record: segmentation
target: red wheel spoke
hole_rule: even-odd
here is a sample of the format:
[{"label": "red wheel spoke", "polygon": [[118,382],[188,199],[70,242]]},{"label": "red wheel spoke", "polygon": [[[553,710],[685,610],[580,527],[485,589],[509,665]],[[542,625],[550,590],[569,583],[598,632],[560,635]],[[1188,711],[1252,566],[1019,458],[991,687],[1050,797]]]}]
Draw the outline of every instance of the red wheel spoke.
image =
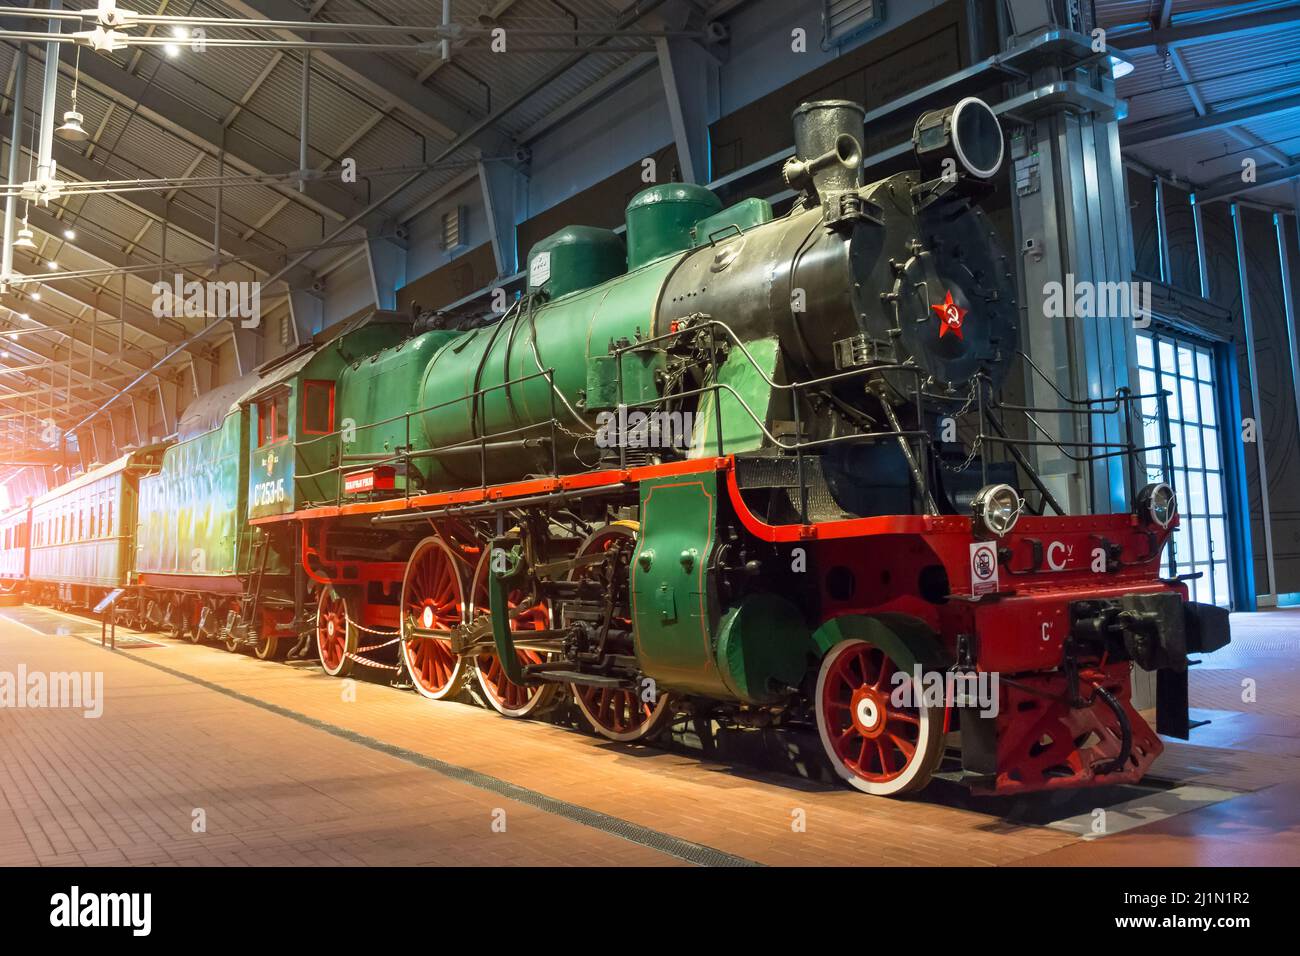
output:
[{"label": "red wheel spoke", "polygon": [[903,754],[906,760],[910,760],[915,753],[915,748],[911,743],[891,733],[888,737]]}]

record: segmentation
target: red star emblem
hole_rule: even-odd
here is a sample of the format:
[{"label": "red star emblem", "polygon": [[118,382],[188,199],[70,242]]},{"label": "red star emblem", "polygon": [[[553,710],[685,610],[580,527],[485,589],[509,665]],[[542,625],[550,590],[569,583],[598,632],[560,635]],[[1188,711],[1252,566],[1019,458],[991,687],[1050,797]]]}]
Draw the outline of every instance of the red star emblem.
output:
[{"label": "red star emblem", "polygon": [[963,339],[962,324],[968,310],[962,308],[954,302],[951,292],[948,291],[944,302],[940,304],[929,307],[938,314],[940,321],[940,327],[939,338],[943,338],[950,330],[958,339]]}]

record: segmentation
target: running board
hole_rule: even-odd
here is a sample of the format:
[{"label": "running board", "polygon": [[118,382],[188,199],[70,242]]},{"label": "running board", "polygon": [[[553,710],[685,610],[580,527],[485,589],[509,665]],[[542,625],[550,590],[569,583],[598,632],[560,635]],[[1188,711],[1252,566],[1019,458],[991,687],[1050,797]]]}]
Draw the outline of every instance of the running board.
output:
[{"label": "running board", "polygon": [[570,683],[601,688],[618,689],[629,689],[630,685],[626,680],[606,675],[596,675],[570,671],[546,670],[527,674],[528,677],[555,683]]}]

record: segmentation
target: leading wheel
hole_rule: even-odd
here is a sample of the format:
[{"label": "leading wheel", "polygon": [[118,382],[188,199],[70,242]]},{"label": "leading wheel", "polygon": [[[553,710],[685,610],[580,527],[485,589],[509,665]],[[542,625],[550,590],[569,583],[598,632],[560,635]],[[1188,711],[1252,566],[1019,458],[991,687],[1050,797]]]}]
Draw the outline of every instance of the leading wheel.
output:
[{"label": "leading wheel", "polygon": [[204,642],[205,634],[200,625],[205,608],[213,607],[209,614],[217,613],[210,600],[196,595],[188,595],[183,600],[188,626],[187,635],[192,644],[200,644]]},{"label": "leading wheel", "polygon": [[218,605],[218,612],[221,616],[218,626],[222,628],[222,641],[226,650],[231,653],[238,653],[243,645],[234,628],[225,627],[230,622],[232,611],[235,616],[235,623],[238,625],[241,611],[241,602],[237,599],[231,599],[223,605]]},{"label": "leading wheel", "polygon": [[[519,685],[509,680],[496,654],[486,654],[476,658],[474,664],[475,676],[486,700],[500,714],[510,717],[526,717],[538,714],[552,704],[559,689],[559,684]],[[528,592],[515,588],[506,596],[510,615],[509,626],[511,631],[523,635],[530,631],[548,630],[551,626],[550,607],[544,602],[534,602]],[[471,615],[489,614],[488,576],[491,556],[491,549],[485,549],[475,572]],[[543,663],[549,656],[541,651],[517,649],[515,653],[520,665]]]},{"label": "leading wheel", "polygon": [[358,643],[358,632],[346,597],[327,584],[322,587],[318,602],[316,622],[316,644],[322,667],[326,674],[335,677],[347,677],[351,672],[354,662],[349,655],[355,653]]},{"label": "leading wheel", "polygon": [[[671,697],[664,693],[647,702],[636,691],[617,688],[603,688],[574,684],[571,689],[576,704],[591,727],[599,734],[614,741],[631,742],[652,738],[670,721],[675,711]],[[603,555],[602,559],[586,564],[579,564],[570,575],[571,580],[600,579],[612,559],[615,563],[614,574],[627,576],[639,526],[636,522],[621,521],[609,524],[599,529],[587,538],[579,548],[576,557],[580,559]],[[633,622],[626,618],[617,617],[610,623],[617,627],[630,630]]]},{"label": "leading wheel", "polygon": [[254,648],[255,656],[261,660],[278,660],[287,649],[287,641],[279,636],[275,631],[277,623],[273,615],[262,613],[258,636],[258,640]]},{"label": "leading wheel", "polygon": [[451,650],[450,630],[463,622],[466,603],[462,578],[457,558],[440,538],[431,537],[419,542],[409,559],[402,588],[401,646],[403,662],[415,688],[421,695],[436,700],[453,696],[463,687],[466,671],[465,661]]},{"label": "leading wheel", "polygon": [[[819,736],[837,774],[856,789],[878,796],[895,796],[919,790],[928,783],[943,753],[943,707],[920,707],[921,690],[911,676],[898,685],[893,678],[898,671],[911,675],[916,660],[895,660],[877,646],[861,639],[847,639],[834,646],[823,659],[816,686],[815,707]],[[896,702],[895,691],[910,690],[910,699]]]},{"label": "leading wheel", "polygon": [[173,595],[167,603],[167,609],[164,619],[164,626],[168,633],[168,636],[175,640],[182,640],[186,638],[189,624],[185,612],[185,597],[178,595]]}]

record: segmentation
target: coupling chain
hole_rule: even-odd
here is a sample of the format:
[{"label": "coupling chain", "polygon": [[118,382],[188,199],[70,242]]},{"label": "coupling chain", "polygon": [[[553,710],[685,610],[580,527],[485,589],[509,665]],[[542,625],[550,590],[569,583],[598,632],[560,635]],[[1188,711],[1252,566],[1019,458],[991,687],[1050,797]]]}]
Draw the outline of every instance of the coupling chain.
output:
[{"label": "coupling chain", "polygon": [[391,665],[381,663],[364,658],[359,653],[345,652],[345,657],[366,666],[378,669],[396,671],[401,670],[401,665]]},{"label": "coupling chain", "polygon": [[[955,473],[962,473],[970,466],[981,450],[983,439],[983,426],[981,422],[972,445],[970,453],[959,467],[954,469]],[[954,422],[969,411],[977,396],[979,378],[973,378],[969,394],[964,404],[953,416]]]},{"label": "coupling chain", "polygon": [[362,653],[377,650],[398,643],[401,639],[400,630],[381,630],[367,627],[354,621],[349,621],[350,625],[361,632],[391,639],[384,642],[358,647],[356,652],[347,652],[346,656],[361,663],[371,666],[387,669],[397,669],[369,661],[357,656]]}]

